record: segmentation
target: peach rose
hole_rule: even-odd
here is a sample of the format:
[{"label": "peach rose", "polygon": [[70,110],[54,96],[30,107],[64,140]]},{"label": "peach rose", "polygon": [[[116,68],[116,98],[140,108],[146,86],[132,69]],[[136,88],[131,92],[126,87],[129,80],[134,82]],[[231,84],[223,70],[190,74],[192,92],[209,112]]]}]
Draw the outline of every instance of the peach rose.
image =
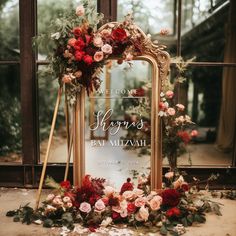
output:
[{"label": "peach rose", "polygon": [[65,83],[71,83],[71,77],[68,75],[64,75],[62,79],[62,82]]},{"label": "peach rose", "polygon": [[91,205],[90,204],[86,202],[82,202],[80,205],[79,209],[81,212],[88,213],[91,211]]},{"label": "peach rose", "polygon": [[139,211],[135,216],[136,220],[139,221],[147,221],[149,216],[148,208],[144,207],[143,205],[139,210]]},{"label": "peach rose", "polygon": [[105,38],[109,37],[111,33],[111,32],[112,31],[105,29],[101,31],[101,35]]},{"label": "peach rose", "polygon": [[81,5],[79,5],[76,9],[76,15],[79,16],[83,16],[85,12],[85,10],[83,6]]},{"label": "peach rose", "polygon": [[100,52],[96,52],[94,55],[94,61],[98,62],[102,60],[103,60],[104,56],[102,51],[98,51]]},{"label": "peach rose", "polygon": [[135,206],[138,207],[144,206],[147,200],[146,197],[140,197],[136,199],[135,202]]},{"label": "peach rose", "polygon": [[143,190],[136,188],[133,190],[134,195],[138,197],[142,196],[144,192]]},{"label": "peach rose", "polygon": [[103,201],[101,200],[103,199],[99,199],[95,204],[95,210],[99,212],[103,212],[105,209],[105,205]]},{"label": "peach rose", "polygon": [[178,110],[183,111],[185,108],[185,106],[181,104],[176,104],[176,108],[177,106]]},{"label": "peach rose", "polygon": [[93,38],[93,42],[94,46],[98,47],[102,47],[103,46],[103,42],[101,37],[100,36],[96,36]]},{"label": "peach rose", "polygon": [[68,202],[66,206],[69,208],[70,208],[74,205],[70,202]]},{"label": "peach rose", "polygon": [[175,109],[173,108],[169,108],[168,107],[167,112],[170,116],[174,116],[175,114]]},{"label": "peach rose", "polygon": [[130,200],[134,197],[134,192],[132,191],[125,191],[122,195],[125,199]]},{"label": "peach rose", "polygon": [[133,55],[130,53],[129,52],[126,56],[125,60],[128,61],[134,60],[133,59]]},{"label": "peach rose", "polygon": [[75,44],[77,40],[74,38],[70,38],[68,41],[68,45],[74,47]]},{"label": "peach rose", "polygon": [[108,44],[106,44],[102,46],[101,50],[106,54],[112,54],[112,46]]},{"label": "peach rose", "polygon": [[63,199],[63,203],[64,201],[66,203],[71,201],[69,197],[67,196],[66,195]]},{"label": "peach rose", "polygon": [[46,201],[52,201],[55,196],[54,194],[49,194],[46,199]]},{"label": "peach rose", "polygon": [[173,181],[173,185],[174,189],[175,189],[179,188],[184,181],[184,179],[182,175],[174,182]]},{"label": "peach rose", "polygon": [[174,92],[170,90],[168,90],[165,95],[166,95],[167,98],[172,98],[174,96]]},{"label": "peach rose", "polygon": [[53,200],[52,203],[55,205],[63,205],[62,199],[60,197],[56,196]]},{"label": "peach rose", "polygon": [[154,196],[152,200],[151,200],[149,204],[151,209],[154,210],[159,210],[162,202],[162,196],[161,198],[158,194],[157,196]]},{"label": "peach rose", "polygon": [[70,58],[74,55],[68,51],[70,50],[65,50],[63,54],[64,57],[66,58]]},{"label": "peach rose", "polygon": [[74,73],[74,74],[76,78],[80,78],[82,75],[82,71],[79,70]]}]

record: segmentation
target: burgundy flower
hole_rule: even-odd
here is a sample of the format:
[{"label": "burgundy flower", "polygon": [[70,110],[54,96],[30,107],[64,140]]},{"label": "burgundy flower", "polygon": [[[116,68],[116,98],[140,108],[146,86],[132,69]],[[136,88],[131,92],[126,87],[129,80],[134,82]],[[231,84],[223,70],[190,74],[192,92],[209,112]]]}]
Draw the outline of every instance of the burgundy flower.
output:
[{"label": "burgundy flower", "polygon": [[60,184],[60,186],[66,190],[69,190],[71,187],[70,181],[62,181]]},{"label": "burgundy flower", "polygon": [[189,185],[185,182],[184,181],[181,185],[181,189],[186,192],[187,191],[189,190]]},{"label": "burgundy flower", "polygon": [[167,209],[166,216],[169,218],[174,217],[178,217],[181,213],[179,208],[175,207],[172,208],[168,210]]},{"label": "burgundy flower", "polygon": [[116,197],[111,196],[108,201],[108,205],[111,206],[115,206],[119,205],[119,199]]},{"label": "burgundy flower", "polygon": [[126,32],[123,28],[119,27],[115,29],[114,29],[111,34],[112,39],[118,41],[123,42],[127,37],[127,36]]},{"label": "burgundy flower", "polygon": [[132,191],[134,188],[132,183],[130,183],[131,179],[129,178],[127,178],[127,182],[122,185],[120,192],[120,194],[122,194],[126,191]]},{"label": "burgundy flower", "polygon": [[133,213],[136,211],[136,207],[134,203],[129,202],[127,206],[127,209],[128,213],[132,214]]},{"label": "burgundy flower", "polygon": [[112,219],[115,221],[120,219],[121,217],[119,213],[113,211],[112,214]]},{"label": "burgundy flower", "polygon": [[162,205],[163,204],[164,205],[171,206],[173,207],[178,205],[180,200],[180,193],[175,189],[167,189],[163,191],[161,195],[163,199]]}]

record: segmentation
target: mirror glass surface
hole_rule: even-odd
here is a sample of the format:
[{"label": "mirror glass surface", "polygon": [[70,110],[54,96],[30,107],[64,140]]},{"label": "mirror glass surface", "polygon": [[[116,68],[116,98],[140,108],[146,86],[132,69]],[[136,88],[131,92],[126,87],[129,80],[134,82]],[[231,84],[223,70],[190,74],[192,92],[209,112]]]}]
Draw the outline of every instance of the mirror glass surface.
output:
[{"label": "mirror glass surface", "polygon": [[104,68],[101,77],[103,82],[99,90],[90,95],[86,100],[85,153],[85,173],[97,177],[106,178],[111,185],[118,188],[125,182],[128,177],[133,178],[137,183],[137,176],[144,174],[148,175],[150,171],[150,164],[151,152],[150,148],[151,138],[151,128],[150,123],[151,119],[151,89],[152,67],[148,62],[139,60],[128,63],[118,64],[116,60],[111,60]]}]

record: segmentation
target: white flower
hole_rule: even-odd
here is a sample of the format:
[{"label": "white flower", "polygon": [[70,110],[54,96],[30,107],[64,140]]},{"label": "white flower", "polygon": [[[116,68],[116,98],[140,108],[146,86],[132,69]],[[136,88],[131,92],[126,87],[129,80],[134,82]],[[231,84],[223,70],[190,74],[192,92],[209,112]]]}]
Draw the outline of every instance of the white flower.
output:
[{"label": "white flower", "polygon": [[54,39],[58,40],[60,37],[61,36],[59,32],[58,32],[51,34],[51,38]]},{"label": "white flower", "polygon": [[67,196],[66,195],[63,199],[63,203],[64,201],[66,203],[71,201],[69,197]]},{"label": "white flower", "polygon": [[112,223],[112,218],[110,217],[108,217],[102,221],[100,225],[100,226],[105,227],[106,227]]},{"label": "white flower", "polygon": [[52,201],[55,196],[54,194],[49,194],[46,199],[46,201]]}]

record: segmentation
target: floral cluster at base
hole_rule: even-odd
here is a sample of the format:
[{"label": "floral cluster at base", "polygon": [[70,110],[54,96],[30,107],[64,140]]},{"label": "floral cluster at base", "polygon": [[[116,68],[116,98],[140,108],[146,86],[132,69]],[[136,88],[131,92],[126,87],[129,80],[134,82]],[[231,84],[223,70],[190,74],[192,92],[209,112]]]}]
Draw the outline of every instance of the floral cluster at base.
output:
[{"label": "floral cluster at base", "polygon": [[38,220],[42,221],[45,227],[60,226],[65,226],[70,229],[73,229],[75,223],[79,223],[93,232],[95,232],[98,228],[116,224],[125,224],[131,226],[143,226],[158,230],[163,236],[170,232],[175,235],[182,235],[185,231],[185,227],[191,225],[195,222],[201,223],[205,223],[205,213],[218,208],[212,202],[207,200],[196,192],[192,186],[185,182],[182,175],[175,176],[173,172],[169,172],[165,174],[166,179],[165,188],[146,192],[146,188],[145,183],[139,185],[139,189],[132,186],[130,179],[122,186],[121,191],[117,191],[112,187],[106,184],[106,180],[93,178],[89,175],[85,176],[81,187],[74,187],[70,185],[69,181],[64,181],[59,185],[52,179],[47,180],[47,183],[55,188],[52,193],[49,194],[44,202],[42,207],[35,212],[27,206],[14,211],[9,211],[6,216],[14,216],[14,221],[20,221],[30,223]]},{"label": "floral cluster at base", "polygon": [[83,5],[78,6],[76,11],[72,12],[53,21],[49,33],[50,39],[54,45],[54,52],[49,59],[51,61],[52,69],[58,78],[60,84],[66,84],[66,88],[69,96],[69,101],[73,104],[76,98],[76,94],[80,92],[82,87],[86,88],[88,94],[94,90],[97,90],[100,86],[101,82],[99,76],[104,66],[109,58],[114,57],[121,58],[117,61],[121,64],[123,60],[128,61],[132,60],[135,55],[140,55],[142,49],[140,43],[141,37],[141,33],[129,33],[131,32],[135,32],[136,27],[133,23],[131,15],[127,15],[124,21],[120,23],[109,23],[106,28],[100,31],[96,30],[97,24],[102,21],[103,15],[95,12],[92,1],[82,1]]},{"label": "floral cluster at base", "polygon": [[162,118],[163,122],[163,146],[162,153],[163,151],[163,156],[168,158],[169,164],[171,169],[174,170],[177,166],[177,157],[186,151],[186,146],[190,141],[198,136],[198,130],[193,129],[195,124],[192,121],[190,117],[186,114],[184,105],[179,103],[175,104],[174,101],[174,92],[170,90],[165,91],[167,92],[161,92],[160,96],[159,111],[158,115]]}]

